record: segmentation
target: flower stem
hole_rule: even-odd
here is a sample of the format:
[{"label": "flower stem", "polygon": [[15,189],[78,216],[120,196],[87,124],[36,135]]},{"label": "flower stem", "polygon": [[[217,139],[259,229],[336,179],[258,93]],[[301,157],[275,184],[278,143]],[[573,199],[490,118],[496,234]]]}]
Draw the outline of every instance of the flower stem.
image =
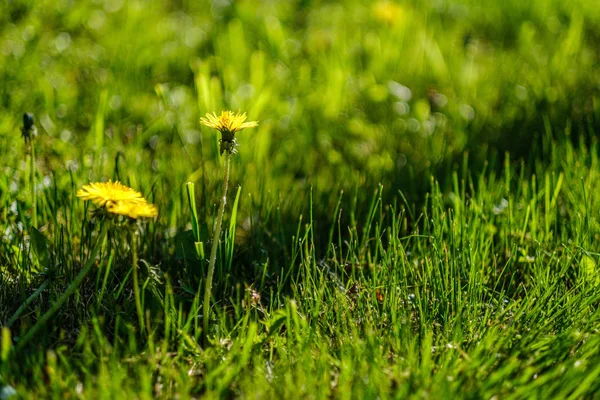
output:
[{"label": "flower stem", "polygon": [[107,231],[106,226],[103,226],[97,242],[88,260],[82,269],[65,291],[51,307],[22,338],[18,343],[17,347],[17,351],[21,350],[35,335],[39,330],[45,326],[50,319],[62,306],[67,300],[77,289],[83,281],[85,277],[95,264],[97,254],[103,245],[105,240]]},{"label": "flower stem", "polygon": [[208,344],[208,331],[210,312],[210,304],[212,287],[212,283],[214,272],[218,245],[220,236],[228,186],[231,153],[225,152],[226,163],[223,187],[223,194],[218,212],[215,229],[214,228],[210,259],[206,281],[203,306],[203,333],[205,345]]},{"label": "flower stem", "polygon": [[133,285],[135,301],[136,310],[138,315],[138,320],[141,332],[144,332],[145,330],[144,318],[139,287],[138,270],[137,237],[135,232],[133,232],[131,245],[132,249],[132,263]]},{"label": "flower stem", "polygon": [[37,228],[38,227],[37,218],[37,197],[36,178],[36,174],[35,151],[35,146],[34,144],[35,140],[31,137],[30,144],[31,148],[30,159],[31,179],[32,191],[32,225]]}]

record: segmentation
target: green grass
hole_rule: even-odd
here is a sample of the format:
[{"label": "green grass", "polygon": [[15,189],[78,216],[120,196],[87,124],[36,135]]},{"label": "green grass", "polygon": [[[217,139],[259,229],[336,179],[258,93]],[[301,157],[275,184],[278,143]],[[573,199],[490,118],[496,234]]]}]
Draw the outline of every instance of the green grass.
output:
[{"label": "green grass", "polygon": [[[484,4],[473,0],[389,3],[364,1],[222,2],[116,0],[83,2],[14,0],[0,6],[0,399],[13,398],[201,398],[407,398],[591,398],[600,393],[600,223],[598,215],[600,104],[600,11],[594,1],[514,0]],[[217,135],[199,124],[199,116],[222,109],[243,110],[260,126],[238,133],[239,153],[232,157],[229,192],[215,272],[209,332],[203,332],[202,299],[208,260],[197,258],[193,242],[202,241],[207,259],[224,176]],[[159,217],[111,229],[93,216],[93,207],[74,197],[81,185],[115,178],[138,190],[159,207]],[[23,112],[33,112],[38,130],[34,161],[20,131]],[[138,315],[132,281],[134,260],[139,267],[142,320]],[[195,183],[195,208],[190,206],[186,183]]]}]

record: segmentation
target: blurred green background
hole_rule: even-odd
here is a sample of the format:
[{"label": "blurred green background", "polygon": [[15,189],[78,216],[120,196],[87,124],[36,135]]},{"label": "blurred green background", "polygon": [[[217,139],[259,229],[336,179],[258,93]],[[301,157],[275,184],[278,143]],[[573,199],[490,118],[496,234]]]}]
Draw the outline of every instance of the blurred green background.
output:
[{"label": "blurred green background", "polygon": [[[547,133],[543,125],[566,127],[577,133],[597,126],[600,114],[599,86],[600,9],[594,0],[560,1],[549,0],[488,2],[470,1],[247,1],[148,1],[126,0],[88,1],[4,1],[0,15],[0,125],[3,154],[16,147],[22,110],[36,115],[49,171],[64,167],[70,159],[98,145],[110,160],[117,149],[126,153],[133,143],[146,148],[140,163],[157,173],[174,174],[181,169],[190,175],[203,161],[208,168],[216,161],[214,133],[202,132],[197,119],[206,112],[227,109],[247,111],[250,119],[262,121],[259,131],[240,134],[241,159],[249,182],[274,179],[282,188],[307,181],[315,185],[342,185],[372,181],[400,185],[397,176],[407,169],[417,172],[440,164],[466,150],[477,150],[488,145],[527,154],[537,135]],[[97,180],[107,169],[89,175]]]},{"label": "blurred green background", "polygon": [[[316,218],[328,227],[341,188],[351,192],[346,209],[371,198],[371,189],[382,183],[391,197],[401,190],[410,202],[419,202],[429,185],[429,174],[445,176],[467,151],[471,167],[478,171],[490,159],[502,158],[504,151],[511,151],[513,158],[544,157],[543,137],[587,138],[600,129],[600,9],[595,1],[513,0],[498,2],[458,1],[213,1],[42,1],[8,0],[0,6],[0,162],[4,175],[0,187],[0,201],[4,209],[30,209],[23,141],[19,138],[22,112],[33,112],[40,133],[38,141],[39,183],[56,202],[47,206],[49,216],[62,204],[82,209],[80,202],[72,202],[74,188],[92,180],[119,179],[149,195],[161,209],[161,220],[168,230],[184,228],[189,220],[182,189],[186,180],[200,183],[200,212],[207,221],[214,213],[222,174],[216,134],[197,122],[205,113],[225,109],[246,111],[250,120],[260,120],[260,128],[239,133],[240,154],[234,158],[233,186],[243,184],[242,215],[251,216],[253,204],[274,205],[292,224],[308,207],[308,191],[313,190]],[[16,220],[5,210],[4,222]]]}]

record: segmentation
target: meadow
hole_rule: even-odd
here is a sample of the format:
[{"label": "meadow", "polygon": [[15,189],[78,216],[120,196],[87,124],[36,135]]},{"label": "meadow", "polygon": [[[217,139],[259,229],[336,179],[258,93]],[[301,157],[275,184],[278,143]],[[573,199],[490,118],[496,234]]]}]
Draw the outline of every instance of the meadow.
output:
[{"label": "meadow", "polygon": [[[487,398],[595,398],[600,391],[600,198],[594,193],[600,183],[600,8],[594,0],[419,1],[219,0],[8,0],[0,3],[0,400],[26,398]],[[85,185],[116,180],[140,193],[156,210],[118,212],[78,197]],[[237,154],[221,153],[221,133],[199,122],[207,113],[243,112],[259,126],[236,132]],[[225,172],[231,164],[221,233],[216,240]],[[206,308],[207,275],[215,267]]]}]

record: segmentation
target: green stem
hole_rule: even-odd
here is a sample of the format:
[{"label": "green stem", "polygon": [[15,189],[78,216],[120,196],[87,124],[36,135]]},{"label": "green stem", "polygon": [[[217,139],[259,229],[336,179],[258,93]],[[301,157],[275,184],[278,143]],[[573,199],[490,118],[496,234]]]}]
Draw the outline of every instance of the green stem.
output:
[{"label": "green stem", "polygon": [[65,291],[51,307],[36,323],[25,335],[18,343],[17,347],[17,351],[21,350],[36,334],[41,328],[45,327],[50,319],[61,307],[67,300],[77,289],[83,281],[85,277],[95,264],[97,254],[103,245],[106,237],[106,226],[103,226],[97,242],[88,260],[82,269]]},{"label": "green stem", "polygon": [[144,332],[145,330],[144,318],[139,287],[138,268],[137,240],[138,239],[134,231],[132,234],[132,251],[133,285],[135,301],[136,310],[138,315],[138,320],[141,331]]},{"label": "green stem", "polygon": [[214,272],[218,245],[220,236],[225,205],[228,185],[231,153],[226,152],[226,163],[223,187],[223,194],[218,212],[218,214],[215,229],[213,233],[213,238],[210,259],[206,281],[203,306],[203,333],[205,344],[208,344],[208,331],[210,311],[210,304],[212,287],[212,283]]},{"label": "green stem", "polygon": [[46,289],[50,282],[49,278],[48,280],[44,281],[40,287],[30,296],[26,300],[18,309],[15,313],[9,320],[5,326],[10,328],[22,313],[42,292]]},{"label": "green stem", "polygon": [[30,160],[31,178],[30,176],[32,188],[32,225],[37,228],[38,227],[37,218],[37,199],[36,176],[35,150],[34,140],[35,139],[31,138],[30,143],[31,149]]}]

